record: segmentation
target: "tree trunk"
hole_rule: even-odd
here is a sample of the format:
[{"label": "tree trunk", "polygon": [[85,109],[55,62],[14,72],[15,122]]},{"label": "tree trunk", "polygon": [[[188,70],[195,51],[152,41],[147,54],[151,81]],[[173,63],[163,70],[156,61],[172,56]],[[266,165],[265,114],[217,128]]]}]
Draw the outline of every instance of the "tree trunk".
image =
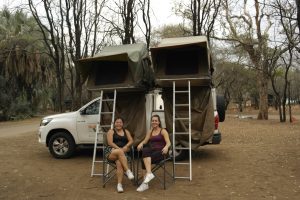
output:
[{"label": "tree trunk", "polygon": [[296,0],[297,10],[297,20],[299,31],[300,34],[300,0]]},{"label": "tree trunk", "polygon": [[77,74],[75,78],[75,90],[76,94],[75,99],[76,97],[74,104],[75,109],[77,109],[81,106],[82,94],[82,86],[81,79],[79,71],[79,67],[77,63],[75,61],[75,65],[76,73]]},{"label": "tree trunk", "polygon": [[279,98],[278,103],[278,108],[280,120],[280,122],[285,122],[283,120],[282,109],[281,102]]},{"label": "tree trunk", "polygon": [[258,73],[258,79],[259,97],[259,111],[257,119],[262,120],[268,120],[268,79],[266,74],[259,70]]},{"label": "tree trunk", "polygon": [[64,111],[63,110],[62,106],[63,92],[62,93],[63,89],[64,83],[63,85],[61,74],[62,76],[60,69],[61,71],[61,64],[59,58],[59,54],[57,54],[57,56],[53,58],[55,60],[56,70],[56,78],[58,94],[57,93],[56,100],[55,109],[60,112]]},{"label": "tree trunk", "polygon": [[151,36],[151,25],[150,8],[150,1],[152,0],[144,0],[142,1],[140,0],[140,2],[142,5],[142,12],[143,22],[145,26],[145,38],[148,50],[150,48]]},{"label": "tree trunk", "polygon": [[134,5],[134,1],[132,0],[128,0],[127,5],[125,1],[124,2],[124,11],[123,13],[125,21],[124,22],[124,37],[123,44],[129,44],[134,43],[133,30],[134,25],[133,24],[134,15],[133,11]]},{"label": "tree trunk", "polygon": [[239,102],[238,106],[239,104],[239,111],[240,113],[243,112],[243,106],[242,102]]},{"label": "tree trunk", "polygon": [[285,100],[282,104],[282,112],[283,118],[283,122],[286,122],[286,109]]},{"label": "tree trunk", "polygon": [[196,13],[197,9],[197,2],[198,1],[194,0],[193,1],[191,4],[192,10],[191,8],[192,14],[193,34],[195,37],[197,34],[197,11]]},{"label": "tree trunk", "polygon": [[291,100],[290,91],[290,82],[288,82],[288,100],[289,114],[289,119],[290,123],[294,122],[292,120],[291,105],[290,98]]}]

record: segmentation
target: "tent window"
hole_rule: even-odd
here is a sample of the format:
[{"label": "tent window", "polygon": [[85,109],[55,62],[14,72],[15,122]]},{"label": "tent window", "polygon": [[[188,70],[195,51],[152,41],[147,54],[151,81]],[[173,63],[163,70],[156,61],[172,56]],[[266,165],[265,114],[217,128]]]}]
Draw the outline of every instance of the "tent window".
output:
[{"label": "tent window", "polygon": [[99,62],[99,61],[94,64],[94,70],[93,70],[95,78],[95,85],[99,86],[100,85],[116,84],[120,84],[124,83],[128,75],[128,63],[126,62],[113,62],[105,61]]},{"label": "tent window", "polygon": [[192,48],[194,49],[189,48],[178,50],[171,50],[167,52],[166,61],[165,74],[168,75],[194,75],[199,73],[199,69],[204,66],[207,66],[207,53],[205,49],[201,48],[197,47],[199,48]]}]

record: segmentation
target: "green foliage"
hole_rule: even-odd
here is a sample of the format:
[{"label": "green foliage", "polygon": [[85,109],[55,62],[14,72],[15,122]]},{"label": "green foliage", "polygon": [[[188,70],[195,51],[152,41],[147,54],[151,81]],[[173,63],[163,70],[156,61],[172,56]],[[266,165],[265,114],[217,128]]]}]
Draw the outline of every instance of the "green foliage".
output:
[{"label": "green foliage", "polygon": [[256,71],[251,68],[248,68],[238,63],[234,62],[220,62],[215,66],[217,70],[214,76],[216,82],[218,87],[218,92],[225,94],[225,99],[228,103],[233,102],[237,103],[241,106],[248,100],[254,100],[258,99],[258,92],[256,82]]},{"label": "green foliage", "polygon": [[0,76],[0,120],[21,119],[27,118],[31,116],[32,116],[32,112],[30,103],[26,100],[25,93],[23,92],[18,95],[17,98],[11,98],[14,96],[11,89],[7,87],[8,84],[3,76]]},{"label": "green foliage", "polygon": [[172,25],[165,25],[162,27],[158,29],[153,31],[152,36],[151,35],[152,39],[151,46],[156,46],[161,39],[165,38],[169,38],[186,36],[190,36],[191,34],[191,30],[185,29],[183,25],[179,24],[175,25],[170,24]]},{"label": "green foliage", "polygon": [[7,95],[7,90],[5,86],[6,86],[6,82],[3,76],[0,75],[0,120],[2,120],[6,118],[5,115],[7,109],[7,105],[9,105],[10,99],[8,93]]},{"label": "green foliage", "polygon": [[282,68],[278,68],[274,70],[274,75],[277,77],[283,77],[285,73],[285,70]]},{"label": "green foliage", "polygon": [[44,104],[44,92],[36,92],[49,90],[55,86],[53,79],[53,65],[52,61],[45,52],[46,52],[45,44],[41,40],[42,36],[40,32],[37,31],[38,27],[35,21],[32,17],[28,17],[25,13],[19,10],[13,13],[4,8],[0,13],[0,61],[1,87],[3,87],[0,100],[1,106],[0,115],[2,120],[28,117],[39,110],[40,104]]},{"label": "green foliage", "polygon": [[11,103],[9,109],[8,115],[9,119],[23,119],[31,117],[33,115],[32,111],[32,107],[25,97],[27,95],[21,94],[20,96],[13,101]]},{"label": "green foliage", "polygon": [[160,33],[161,38],[167,38],[178,37],[187,36],[191,34],[188,30],[187,30],[180,24],[176,25],[166,25],[161,28],[158,32]]}]

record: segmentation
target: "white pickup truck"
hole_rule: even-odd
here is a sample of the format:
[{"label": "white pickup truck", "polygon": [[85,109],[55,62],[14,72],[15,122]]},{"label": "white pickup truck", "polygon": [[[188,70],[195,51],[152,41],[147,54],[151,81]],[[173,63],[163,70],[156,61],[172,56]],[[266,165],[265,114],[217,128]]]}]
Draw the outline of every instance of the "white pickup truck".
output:
[{"label": "white pickup truck", "polygon": [[[74,153],[76,148],[82,148],[93,147],[95,138],[95,132],[93,125],[97,124],[99,115],[98,116],[99,108],[99,97],[91,101],[78,110],[74,112],[52,115],[45,117],[41,120],[40,126],[38,134],[39,138],[39,142],[47,146],[51,154],[56,158],[70,158]],[[149,120],[152,113],[159,114],[161,117],[164,128],[165,126],[165,122],[162,101],[156,93],[152,93],[145,95],[145,105],[148,105],[146,109],[148,114],[147,113]],[[216,102],[214,105],[214,120],[215,130],[207,142],[208,143],[218,144],[221,140],[221,134],[218,129],[219,119]],[[180,151],[175,153],[178,160],[183,159],[187,156],[187,151]],[[213,88],[212,92],[215,100],[215,91]],[[219,102],[219,106],[222,106],[222,102]],[[100,144],[103,137],[100,137]],[[224,116],[222,116],[222,120],[224,120]],[[220,110],[219,112],[224,112]]]},{"label": "white pickup truck", "polygon": [[43,118],[40,124],[39,133],[39,142],[46,145],[49,149],[50,153],[57,158],[68,158],[72,156],[77,146],[82,145],[94,144],[95,132],[89,125],[93,125],[97,124],[99,105],[99,98],[97,98],[88,103],[78,110],[78,111],[48,116]]}]

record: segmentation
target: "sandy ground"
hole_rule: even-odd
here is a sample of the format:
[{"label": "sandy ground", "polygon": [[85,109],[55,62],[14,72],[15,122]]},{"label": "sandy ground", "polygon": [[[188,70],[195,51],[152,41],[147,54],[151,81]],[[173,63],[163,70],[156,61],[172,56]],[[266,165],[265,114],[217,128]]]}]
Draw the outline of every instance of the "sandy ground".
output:
[{"label": "sandy ground", "polygon": [[[193,180],[176,180],[174,184],[169,184],[167,190],[163,190],[156,178],[150,184],[150,189],[142,193],[135,192],[136,186],[125,178],[123,183],[125,192],[119,195],[116,191],[116,180],[114,179],[103,189],[100,177],[90,177],[92,156],[92,150],[82,150],[77,152],[76,156],[66,160],[54,159],[43,145],[39,144],[37,138],[37,131],[40,119],[34,119],[16,122],[0,123],[0,199],[81,199],[105,199],[109,200],[116,199],[170,199],[174,200],[191,199],[225,200],[260,199],[280,200],[285,199],[300,200],[300,119],[293,123],[279,123],[278,120],[260,121],[253,119],[242,119],[236,118],[234,112],[227,116],[226,122],[220,124],[220,129],[223,135],[223,142],[219,145],[209,145],[202,147],[193,154]],[[177,174],[184,173],[187,169],[178,169]]]}]

